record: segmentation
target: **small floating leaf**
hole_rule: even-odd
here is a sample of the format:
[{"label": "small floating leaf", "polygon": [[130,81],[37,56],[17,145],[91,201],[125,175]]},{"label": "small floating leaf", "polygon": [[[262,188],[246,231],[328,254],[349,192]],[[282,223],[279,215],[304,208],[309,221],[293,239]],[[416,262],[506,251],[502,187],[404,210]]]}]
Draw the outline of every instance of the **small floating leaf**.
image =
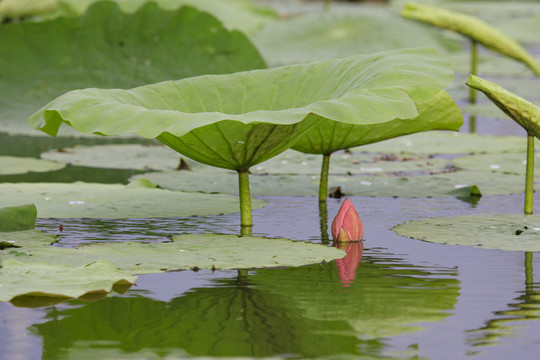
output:
[{"label": "small floating leaf", "polygon": [[453,245],[458,245],[478,247],[489,249],[532,251],[536,252],[540,251],[540,215],[513,215],[495,214],[482,216],[463,216],[435,218],[414,221],[404,224],[397,225],[393,230],[399,235],[429,242]]},{"label": "small floating leaf", "polygon": [[35,204],[31,204],[27,205],[22,205],[7,207],[0,208],[0,232],[8,232],[29,230],[34,229],[35,224],[37,216],[37,210]]},{"label": "small floating leaf", "polygon": [[[22,306],[34,298],[33,306],[44,306],[52,303],[65,301],[70,298],[76,298],[85,295],[110,292],[114,284],[119,282],[132,284],[136,278],[120,271],[113,265],[104,261],[97,261],[90,264],[77,267],[36,262],[21,262],[14,259],[4,259],[3,265],[0,269],[0,302],[16,300]],[[35,303],[36,297],[41,303]]]},{"label": "small floating leaf", "polygon": [[53,171],[61,169],[65,167],[65,165],[57,162],[36,159],[32,158],[13,156],[0,156],[0,175],[22,174],[30,172],[44,172]]}]

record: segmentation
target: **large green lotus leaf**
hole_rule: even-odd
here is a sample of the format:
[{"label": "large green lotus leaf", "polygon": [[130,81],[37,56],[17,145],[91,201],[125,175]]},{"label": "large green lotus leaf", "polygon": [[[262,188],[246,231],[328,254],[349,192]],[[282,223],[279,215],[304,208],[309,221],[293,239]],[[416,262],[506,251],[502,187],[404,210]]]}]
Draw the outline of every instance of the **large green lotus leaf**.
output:
[{"label": "large green lotus leaf", "polygon": [[[339,185],[345,194],[350,195],[390,197],[403,197],[464,196],[463,189],[471,189],[475,185],[480,188],[482,195],[495,195],[519,193],[523,192],[523,181],[522,176],[507,174],[494,175],[488,172],[480,171],[457,171],[453,172],[431,175],[405,176],[386,176],[382,175],[366,176],[330,175],[328,187],[330,191]],[[228,194],[236,194],[238,190],[233,186],[237,180],[233,174],[223,174],[216,178],[209,177],[205,172],[182,172],[181,176],[176,176],[177,172],[158,172],[140,175],[164,188],[176,190],[193,191],[199,191],[208,193],[217,192]],[[256,196],[311,196],[316,193],[319,185],[319,176],[313,175],[278,175],[274,176],[262,175],[255,175],[250,177],[251,193]]]},{"label": "large green lotus leaf", "polygon": [[399,235],[429,242],[456,245],[470,246],[491,249],[528,251],[540,252],[540,215],[518,215],[494,214],[482,216],[464,216],[433,218],[414,221],[394,227],[395,232]]},{"label": "large green lotus leaf", "polygon": [[[45,218],[49,217],[60,218],[128,218],[175,217],[239,212],[238,198],[227,196],[178,192],[141,186],[110,184],[97,184],[78,182],[72,184],[54,183],[0,183],[0,205],[5,206],[11,206],[23,203],[34,203],[38,210],[38,217]],[[264,207],[265,201],[253,199],[254,208]]]},{"label": "large green lotus leaf", "polygon": [[523,137],[513,136],[488,136],[475,134],[461,133],[437,132],[431,132],[427,133],[419,133],[393,139],[380,143],[367,145],[352,149],[352,151],[359,151],[371,153],[384,153],[391,154],[395,153],[412,154],[461,154],[484,153],[518,152],[526,150],[526,141]]},{"label": "large green lotus leaf", "polygon": [[373,143],[417,132],[433,130],[459,130],[464,121],[460,109],[446,92],[442,91],[426,103],[418,105],[419,116],[407,119],[399,117],[388,121],[378,123],[374,121],[370,121],[363,124],[342,123],[326,120],[322,122],[320,126],[311,131],[294,145],[293,149],[303,152],[315,154],[329,154],[335,151]]},{"label": "large green lotus leaf", "polygon": [[60,163],[49,161],[36,159],[32,158],[9,156],[0,156],[0,175],[21,174],[31,172],[44,172],[53,171],[61,169],[65,167],[65,165]]},{"label": "large green lotus leaf", "polygon": [[24,120],[47,102],[68,91],[88,87],[127,88],[160,81],[211,73],[218,74],[265,67],[264,62],[256,49],[241,32],[226,30],[216,18],[190,7],[183,7],[175,11],[162,10],[153,2],[147,3],[132,14],[126,14],[113,2],[100,2],[91,6],[81,18],[60,18],[51,21],[10,24],[0,27],[0,94],[0,125],[3,132],[35,133]]},{"label": "large green lotus leaf", "polygon": [[120,271],[113,265],[104,261],[97,261],[90,264],[77,267],[36,262],[21,262],[14,259],[4,259],[0,272],[0,301],[14,301],[20,297],[48,298],[50,302],[60,302],[72,298],[106,293],[111,291],[114,285],[118,283],[125,285],[134,283],[136,278]]},{"label": "large green lotus leaf", "polygon": [[526,130],[528,134],[530,134],[540,138],[540,108],[532,103],[506,90],[500,86],[494,83],[473,75],[472,74],[466,84],[471,87],[481,91],[506,114]]},{"label": "large green lotus leaf", "polygon": [[104,243],[80,246],[76,249],[53,246],[46,246],[52,239],[39,235],[33,239],[31,233],[26,236],[32,240],[26,242],[16,237],[13,244],[22,247],[3,250],[3,259],[11,258],[26,262],[44,262],[72,266],[90,263],[99,260],[105,260],[113,264],[120,270],[132,274],[152,273],[183,269],[231,269],[306,265],[343,257],[344,251],[331,247],[305,242],[300,242],[284,239],[271,239],[259,237],[241,237],[233,235],[182,235],[174,237],[169,242],[155,243],[128,242]]},{"label": "large green lotus leaf", "polygon": [[525,63],[529,67],[540,77],[540,63],[523,48],[519,43],[477,18],[461,13],[430,6],[413,3],[407,3],[401,13],[404,17],[422,21],[460,33],[482,44],[488,48],[501,54]]},{"label": "large green lotus leaf", "polygon": [[8,232],[29,230],[34,228],[37,216],[37,210],[34,204],[29,204],[27,205],[20,205],[16,206],[4,207],[0,208],[0,232]]},{"label": "large green lotus leaf", "polygon": [[352,124],[380,124],[399,118],[415,118],[418,114],[415,103],[428,101],[451,81],[453,75],[449,64],[441,59],[434,50],[422,48],[392,51],[300,65],[294,65],[265,70],[257,70],[224,75],[209,75],[154,84],[127,90],[111,90],[88,89],[69,92],[40,109],[29,120],[32,126],[54,136],[63,122],[83,132],[110,135],[133,133],[148,138],[156,138],[181,153],[197,161],[214,166],[237,170],[243,170],[272,157],[285,150],[321,119]]},{"label": "large green lotus leaf", "polygon": [[[453,160],[454,165],[460,168],[466,169],[509,174],[525,175],[526,171],[526,153],[505,153],[503,154],[482,154],[459,157]],[[540,171],[540,164],[535,160],[535,170]],[[537,160],[540,154],[536,154],[535,157]]]},{"label": "large green lotus leaf", "polygon": [[387,9],[362,6],[348,9],[346,11],[317,13],[294,17],[267,25],[264,29],[254,34],[251,38],[257,46],[268,63],[274,65],[308,62],[333,58],[351,56],[356,54],[403,48],[422,47],[432,47],[445,54],[450,48],[458,49],[460,44],[455,41],[444,39],[431,29],[421,25],[407,21]]},{"label": "large green lotus leaf", "polygon": [[419,330],[423,327],[417,323],[439,321],[445,319],[456,304],[460,288],[455,272],[450,269],[437,269],[438,275],[435,279],[431,269],[404,263],[398,263],[395,259],[388,259],[378,254],[379,259],[368,256],[364,256],[358,266],[355,279],[345,287],[339,275],[339,268],[333,263],[322,266],[309,266],[290,269],[286,272],[278,269],[266,270],[258,270],[251,280],[254,284],[275,294],[292,297],[306,318],[316,320],[323,320],[343,321],[349,324],[357,336],[363,339],[375,339]]}]

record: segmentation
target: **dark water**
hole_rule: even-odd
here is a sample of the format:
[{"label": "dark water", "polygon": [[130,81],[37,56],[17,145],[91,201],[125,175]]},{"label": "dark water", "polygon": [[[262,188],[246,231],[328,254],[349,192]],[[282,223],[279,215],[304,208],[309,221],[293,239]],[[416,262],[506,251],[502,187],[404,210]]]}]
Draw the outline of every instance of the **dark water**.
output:
[{"label": "dark water", "polygon": [[[36,309],[17,308],[10,304],[0,303],[0,359],[122,358],[172,358],[201,356],[307,358],[362,357],[454,359],[464,357],[483,359],[536,359],[540,344],[540,287],[537,281],[539,262],[534,256],[518,251],[503,251],[431,244],[397,236],[389,229],[399,223],[424,217],[491,212],[520,213],[522,204],[522,195],[485,197],[475,206],[454,198],[407,199],[352,197],[366,227],[363,259],[350,277],[335,262],[288,269],[253,270],[246,273],[235,271],[186,271],[139,276],[135,287],[123,294],[92,302],[77,300],[54,306]],[[238,233],[238,215],[229,215],[171,219],[138,219],[126,221],[63,220],[62,244],[67,247],[83,241],[124,240],[163,240],[169,234],[204,232]],[[319,212],[316,198],[268,197],[269,207],[254,211],[254,234],[321,242]],[[40,229],[54,233],[60,221],[41,219],[38,225]],[[330,199],[327,207],[331,218],[338,211],[340,200]]]}]

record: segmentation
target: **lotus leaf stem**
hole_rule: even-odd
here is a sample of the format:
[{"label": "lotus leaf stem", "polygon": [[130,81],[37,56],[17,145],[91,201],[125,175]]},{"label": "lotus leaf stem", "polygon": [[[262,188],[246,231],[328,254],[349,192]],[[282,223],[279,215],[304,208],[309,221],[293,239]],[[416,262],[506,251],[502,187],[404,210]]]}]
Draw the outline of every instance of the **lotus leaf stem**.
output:
[{"label": "lotus leaf stem", "polygon": [[327,202],[319,202],[319,210],[320,224],[321,238],[321,242],[324,244],[328,244],[329,242],[328,227],[328,217]]},{"label": "lotus leaf stem", "polygon": [[330,160],[330,155],[332,154],[323,154],[323,158],[322,162],[320,178],[319,195],[319,202],[326,202],[328,187],[328,180]]},{"label": "lotus leaf stem", "polygon": [[[470,71],[472,75],[477,75],[477,62],[478,50],[477,41],[471,39],[471,64],[470,62],[471,67]],[[469,119],[469,123],[470,133],[476,133],[476,116],[471,115]],[[476,102],[476,89],[470,86],[469,103],[473,106]]]},{"label": "lotus leaf stem", "polygon": [[534,180],[534,142],[535,136],[529,133],[527,135],[527,152],[526,169],[525,192],[525,200],[524,211],[525,215],[529,215],[533,213],[533,202]]},{"label": "lotus leaf stem", "polygon": [[251,230],[253,225],[252,220],[252,214],[251,199],[249,181],[249,174],[248,170],[238,170],[239,186],[240,205],[241,227],[241,236],[251,236]]}]

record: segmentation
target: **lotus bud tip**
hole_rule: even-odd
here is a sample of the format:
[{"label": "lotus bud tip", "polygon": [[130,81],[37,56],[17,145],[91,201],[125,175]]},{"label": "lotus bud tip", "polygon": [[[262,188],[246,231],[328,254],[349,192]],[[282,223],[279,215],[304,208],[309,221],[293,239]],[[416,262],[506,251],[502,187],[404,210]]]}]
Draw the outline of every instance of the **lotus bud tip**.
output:
[{"label": "lotus bud tip", "polygon": [[332,223],[331,228],[333,239],[339,242],[347,242],[360,241],[363,236],[364,230],[362,222],[354,206],[348,197],[346,198],[342,204],[340,209],[337,214]]}]

